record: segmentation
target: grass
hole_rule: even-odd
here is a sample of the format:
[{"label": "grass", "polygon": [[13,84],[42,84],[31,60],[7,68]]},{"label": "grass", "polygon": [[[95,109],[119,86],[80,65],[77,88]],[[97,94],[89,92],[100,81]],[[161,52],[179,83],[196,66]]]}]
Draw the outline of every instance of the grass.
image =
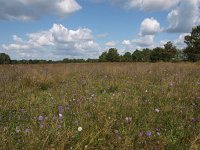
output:
[{"label": "grass", "polygon": [[114,149],[135,150],[147,149],[158,150],[164,149],[169,150],[196,150],[200,149],[200,65],[189,63],[102,63],[95,64],[65,64],[43,65],[0,65],[0,149],[46,149],[50,150],[59,149],[86,149],[90,150],[97,149],[110,150]]}]

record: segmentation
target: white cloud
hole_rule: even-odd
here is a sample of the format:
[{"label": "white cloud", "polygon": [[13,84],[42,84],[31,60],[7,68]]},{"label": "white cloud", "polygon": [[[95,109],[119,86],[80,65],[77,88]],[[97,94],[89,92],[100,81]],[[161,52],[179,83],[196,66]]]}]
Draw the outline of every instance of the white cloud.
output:
[{"label": "white cloud", "polygon": [[176,42],[174,42],[177,48],[182,49],[187,46],[186,45],[184,42],[185,40],[185,36],[190,35],[192,34],[188,33],[182,33],[184,34],[180,34],[179,37],[174,41]]},{"label": "white cloud", "polygon": [[129,40],[124,40],[123,39],[122,44],[125,48],[127,50],[131,50],[132,48],[132,42]]},{"label": "white cloud", "polygon": [[110,41],[104,44],[108,47],[111,48],[117,47],[116,46],[117,42],[114,41]]},{"label": "white cloud", "polygon": [[28,40],[24,40],[19,37],[16,35],[13,36],[13,43],[12,43],[8,45],[2,45],[2,47],[6,53],[7,53],[12,57],[16,59],[59,59],[65,57],[71,57],[69,58],[75,57],[79,58],[96,57],[98,56],[99,45],[93,40],[92,32],[90,29],[84,28],[80,28],[76,30],[70,30],[60,24],[54,24],[51,29],[34,33],[31,33],[27,34]]},{"label": "white cloud", "polygon": [[172,10],[168,15],[167,18],[169,22],[169,27],[165,30],[168,32],[178,32],[183,33],[190,32],[192,29],[192,27],[199,24],[200,16],[199,17],[200,12],[199,8],[200,4],[200,0],[182,0],[180,4],[177,8]]},{"label": "white cloud", "polygon": [[49,14],[55,14],[61,17],[63,17],[77,11],[81,9],[81,6],[75,1],[77,0],[1,0],[0,3],[1,8],[0,11],[0,20],[24,20],[24,21],[37,19],[42,16]]},{"label": "white cloud", "polygon": [[124,7],[126,9],[135,9],[135,8],[140,10],[147,11],[163,11],[168,10],[178,5],[181,0],[89,0],[91,1],[100,3],[98,2],[110,2],[112,4],[118,5]]},{"label": "white cloud", "polygon": [[168,10],[177,5],[181,0],[127,0],[125,4],[126,7],[129,8],[138,8],[145,11],[157,11]]},{"label": "white cloud", "polygon": [[154,40],[155,36],[153,35],[143,35],[145,36],[141,36],[137,39],[134,39],[133,41],[136,45],[137,48],[150,48],[154,47]]},{"label": "white cloud", "polygon": [[143,20],[140,26],[140,35],[154,35],[159,32],[161,31],[160,26],[160,24],[156,19],[152,18],[147,18]]}]

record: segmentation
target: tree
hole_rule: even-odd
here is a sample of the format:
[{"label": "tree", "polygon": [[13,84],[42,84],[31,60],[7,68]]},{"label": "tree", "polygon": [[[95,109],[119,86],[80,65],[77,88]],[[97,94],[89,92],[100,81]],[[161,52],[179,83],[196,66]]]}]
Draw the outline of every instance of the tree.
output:
[{"label": "tree", "polygon": [[145,63],[146,62],[150,61],[151,49],[146,48],[142,50],[142,59]]},{"label": "tree", "polygon": [[103,52],[99,57],[99,62],[106,62],[107,52]]},{"label": "tree", "polygon": [[120,61],[120,57],[118,52],[117,49],[113,48],[109,49],[109,50],[106,56],[106,60],[110,62],[119,62]]},{"label": "tree", "polygon": [[10,59],[9,55],[8,55],[4,53],[0,53],[0,64],[7,64],[11,63],[11,59]]},{"label": "tree", "polygon": [[133,52],[132,57],[133,61],[139,62],[143,61],[143,56],[142,51],[137,50]]},{"label": "tree", "polygon": [[150,58],[150,60],[153,62],[157,62],[158,61],[165,60],[165,56],[164,49],[160,47],[156,47],[156,49],[155,47],[151,53]]},{"label": "tree", "polygon": [[185,55],[186,54],[189,61],[193,61],[194,62],[200,60],[200,26],[197,26],[193,28],[191,34],[192,35],[185,36],[185,41],[184,41],[187,45],[187,46],[184,51]]},{"label": "tree", "polygon": [[131,62],[132,60],[132,56],[130,52],[127,52],[123,55],[122,60],[125,62]]},{"label": "tree", "polygon": [[164,46],[164,51],[165,49],[164,53],[165,53],[164,61],[169,61],[176,57],[177,53],[177,49],[176,48],[170,40],[169,42],[167,42]]}]

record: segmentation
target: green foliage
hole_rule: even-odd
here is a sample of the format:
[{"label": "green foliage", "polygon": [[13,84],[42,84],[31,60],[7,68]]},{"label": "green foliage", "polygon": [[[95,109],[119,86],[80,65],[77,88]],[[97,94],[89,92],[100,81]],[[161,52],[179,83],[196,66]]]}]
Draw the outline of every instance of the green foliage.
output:
[{"label": "green foliage", "polygon": [[122,56],[120,61],[123,62],[131,62],[132,60],[132,56],[130,52],[127,52]]},{"label": "green foliage", "polygon": [[107,60],[106,61],[107,53],[108,52],[103,52],[99,57],[99,62],[106,62]]},{"label": "green foliage", "polygon": [[197,26],[193,28],[191,34],[192,35],[185,36],[185,43],[187,44],[187,48],[184,51],[184,52],[187,56],[188,60],[191,61],[195,62],[199,60],[200,60],[200,26]]},{"label": "green foliage", "polygon": [[173,44],[173,43],[169,41],[170,42],[167,42],[164,46],[165,53],[164,51],[165,55],[165,59],[163,60],[168,61],[169,61],[173,59],[174,59],[177,54],[177,52],[178,52],[176,48]]},{"label": "green foliage", "polygon": [[10,56],[4,53],[0,53],[0,64],[9,64],[11,61],[10,57],[8,57]]},{"label": "green foliage", "polygon": [[111,62],[119,62],[120,61],[120,57],[118,52],[117,49],[113,48],[109,49],[107,54],[106,57],[106,61]]},{"label": "green foliage", "polygon": [[133,61],[138,62],[144,61],[143,60],[143,55],[142,51],[137,50],[133,52],[132,57]]}]

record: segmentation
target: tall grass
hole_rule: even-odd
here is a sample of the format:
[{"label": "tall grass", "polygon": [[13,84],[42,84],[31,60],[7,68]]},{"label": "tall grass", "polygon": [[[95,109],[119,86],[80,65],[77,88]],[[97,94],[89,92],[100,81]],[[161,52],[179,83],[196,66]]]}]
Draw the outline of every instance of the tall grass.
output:
[{"label": "tall grass", "polygon": [[112,149],[124,149],[129,150],[153,149],[158,150],[162,149],[171,150],[196,150],[200,149],[200,65],[189,63],[104,63],[97,64],[65,64],[43,65],[0,65],[0,149],[46,149],[50,150],[59,149],[103,149],[107,150]]}]

